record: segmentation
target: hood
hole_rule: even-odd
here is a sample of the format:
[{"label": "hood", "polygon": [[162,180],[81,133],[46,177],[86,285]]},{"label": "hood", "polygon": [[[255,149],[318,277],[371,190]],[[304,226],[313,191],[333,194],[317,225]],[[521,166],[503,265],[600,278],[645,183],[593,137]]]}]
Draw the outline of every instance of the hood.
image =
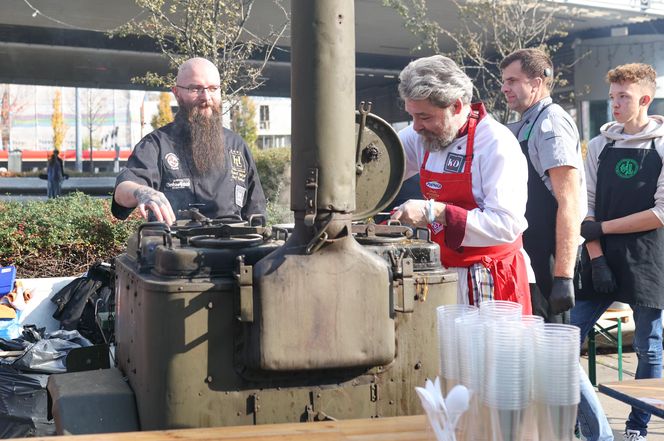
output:
[{"label": "hood", "polygon": [[615,122],[610,122],[603,125],[600,130],[601,134],[605,137],[611,140],[622,141],[643,141],[658,137],[664,136],[664,117],[657,115],[649,115],[650,122],[642,132],[634,135],[623,133],[623,124]]}]

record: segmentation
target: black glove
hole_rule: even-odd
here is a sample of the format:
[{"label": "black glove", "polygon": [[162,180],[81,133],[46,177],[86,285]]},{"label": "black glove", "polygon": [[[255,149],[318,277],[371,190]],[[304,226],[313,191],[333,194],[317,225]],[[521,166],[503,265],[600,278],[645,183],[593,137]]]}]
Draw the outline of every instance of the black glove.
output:
[{"label": "black glove", "polygon": [[551,313],[556,314],[560,314],[570,309],[574,306],[575,302],[573,279],[566,277],[554,277],[551,293],[548,300],[549,302]]},{"label": "black glove", "polygon": [[614,275],[607,262],[605,256],[601,256],[591,260],[592,272],[592,281],[594,290],[598,293],[609,294],[613,292],[617,287]]},{"label": "black glove", "polygon": [[587,220],[582,222],[581,227],[581,236],[588,241],[593,241],[598,239],[604,234],[602,230],[601,222]]}]

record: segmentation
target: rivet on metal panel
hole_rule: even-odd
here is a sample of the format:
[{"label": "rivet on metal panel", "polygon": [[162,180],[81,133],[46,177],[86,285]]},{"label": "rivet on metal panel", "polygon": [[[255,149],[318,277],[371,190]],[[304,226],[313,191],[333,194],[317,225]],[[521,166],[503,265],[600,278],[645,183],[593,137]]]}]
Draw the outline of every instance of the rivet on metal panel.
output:
[{"label": "rivet on metal panel", "polygon": [[389,402],[390,405],[393,405],[394,403],[393,399],[392,401],[391,399]]},{"label": "rivet on metal panel", "polygon": [[183,291],[184,289],[184,287],[183,286],[179,286],[178,289],[178,291]]},{"label": "rivet on metal panel", "polygon": [[213,380],[212,376],[208,375],[205,379],[204,381],[207,383],[211,383]]},{"label": "rivet on metal panel", "polygon": [[422,365],[423,364],[419,361],[415,364],[414,369],[417,370],[421,369]]},{"label": "rivet on metal panel", "polygon": [[210,301],[206,306],[207,309],[212,309],[213,307],[213,302]]}]

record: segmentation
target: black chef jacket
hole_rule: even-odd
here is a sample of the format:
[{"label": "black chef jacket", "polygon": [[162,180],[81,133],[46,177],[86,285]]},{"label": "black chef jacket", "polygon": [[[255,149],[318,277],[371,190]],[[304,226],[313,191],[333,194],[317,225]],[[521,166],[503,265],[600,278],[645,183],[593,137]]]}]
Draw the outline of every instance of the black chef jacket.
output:
[{"label": "black chef jacket", "polygon": [[[251,214],[266,214],[266,203],[264,194],[253,159],[244,141],[236,133],[224,128],[224,140],[225,158],[223,168],[209,171],[206,176],[201,176],[189,167],[186,156],[176,139],[175,125],[171,123],[150,133],[139,142],[128,159],[126,166],[116,179],[116,186],[122,182],[129,181],[148,186],[164,193],[170,203],[177,218],[182,218],[178,211],[196,207],[205,216],[211,218],[225,217],[235,215],[247,220]],[[116,218],[126,219],[134,209],[120,206],[113,197],[112,212]]]}]

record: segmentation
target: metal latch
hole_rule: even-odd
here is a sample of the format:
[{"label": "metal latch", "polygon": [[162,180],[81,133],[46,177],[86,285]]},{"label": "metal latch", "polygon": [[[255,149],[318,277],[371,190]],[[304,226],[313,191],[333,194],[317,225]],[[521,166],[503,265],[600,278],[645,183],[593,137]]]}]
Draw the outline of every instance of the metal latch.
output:
[{"label": "metal latch", "polygon": [[311,168],[307,170],[307,175],[305,179],[305,209],[304,224],[309,227],[314,225],[317,213],[317,201],[318,179],[318,168]]},{"label": "metal latch", "polygon": [[253,295],[253,266],[244,264],[244,256],[241,255],[236,258],[236,270],[234,275],[239,293],[237,297],[239,300],[239,309],[238,320],[242,322],[254,322]]},{"label": "metal latch", "polygon": [[379,399],[379,389],[378,384],[374,383],[370,385],[370,401],[373,402],[377,402]]},{"label": "metal latch", "polygon": [[389,254],[392,259],[394,278],[395,304],[394,309],[399,312],[413,312],[416,294],[416,285],[414,277],[413,279],[414,267],[412,258],[408,257],[402,257],[397,259],[393,254]]}]

